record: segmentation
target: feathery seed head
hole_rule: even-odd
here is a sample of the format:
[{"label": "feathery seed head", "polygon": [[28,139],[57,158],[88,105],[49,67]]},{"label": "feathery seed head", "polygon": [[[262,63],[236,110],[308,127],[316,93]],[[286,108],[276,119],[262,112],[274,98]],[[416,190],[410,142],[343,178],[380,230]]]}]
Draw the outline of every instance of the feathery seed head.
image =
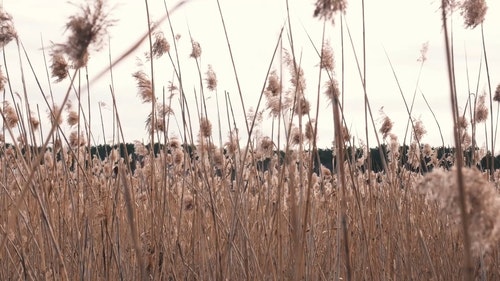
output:
[{"label": "feathery seed head", "polygon": [[217,77],[212,67],[212,65],[208,65],[208,69],[206,73],[206,79],[205,79],[207,83],[207,88],[212,91],[216,90],[217,86]]},{"label": "feathery seed head", "polygon": [[138,94],[141,98],[143,103],[147,103],[152,102],[154,96],[153,94],[152,83],[151,81],[146,74],[142,71],[136,71],[132,76],[136,79],[138,88],[139,90]]},{"label": "feathery seed head", "polygon": [[29,121],[31,125],[31,126],[35,131],[39,128],[40,122],[35,116],[36,115],[32,112],[30,112],[29,117]]},{"label": "feathery seed head", "polygon": [[379,131],[382,135],[384,139],[388,136],[391,131],[393,126],[393,122],[391,120],[381,109],[380,111],[383,116],[384,116],[383,119],[382,124],[379,130]]},{"label": "feathery seed head", "polygon": [[310,111],[310,104],[308,100],[307,101],[303,96],[299,97],[295,104],[295,113],[302,116],[307,115]]},{"label": "feathery seed head", "polygon": [[270,95],[275,96],[279,95],[280,92],[281,94],[281,87],[282,89],[280,77],[277,74],[276,70],[273,70],[270,74],[268,78],[268,84],[266,88],[266,93],[270,93]]},{"label": "feathery seed head", "polygon": [[220,169],[224,167],[224,162],[225,158],[220,149],[214,149],[212,153],[211,154],[213,160],[213,164],[215,168]]},{"label": "feathery seed head", "polygon": [[86,142],[85,138],[83,134],[84,133],[79,133],[76,131],[72,131],[69,137],[69,143],[70,147],[74,148],[82,146],[85,146]]},{"label": "feathery seed head", "polygon": [[303,137],[302,133],[299,128],[295,126],[295,127],[292,128],[291,133],[290,140],[290,144],[295,146],[301,144],[303,140]]},{"label": "feathery seed head", "polygon": [[[464,179],[465,199],[465,208],[469,221],[468,229],[471,240],[471,247],[474,255],[477,256],[488,250],[497,243],[500,238],[500,200],[499,195],[494,186],[482,175],[480,171],[474,168],[462,168],[462,174]],[[451,171],[444,171],[441,169],[435,169],[424,177],[418,185],[418,189],[425,194],[428,200],[437,202],[443,217],[447,217],[457,222],[461,222],[460,197],[457,186],[457,172],[455,167]],[[461,231],[457,227],[456,231]],[[461,224],[455,224],[456,227]]]},{"label": "feathery seed head", "polygon": [[464,117],[466,116],[460,116],[459,115],[457,124],[459,128],[459,129],[464,130],[466,130],[467,129],[469,124],[466,118]]},{"label": "feathery seed head", "polygon": [[421,120],[418,120],[414,122],[414,133],[413,137],[415,141],[420,142],[420,141],[422,138],[427,132]]},{"label": "feathery seed head", "polygon": [[288,66],[289,70],[291,76],[290,81],[294,88],[292,90],[294,93],[301,94],[303,93],[306,87],[306,82],[304,74],[304,71],[300,66],[295,60],[295,59],[289,52],[285,50],[284,55],[284,61],[287,66]]},{"label": "feathery seed head", "polygon": [[496,88],[494,97],[493,98],[494,101],[500,102],[500,84],[498,84]]},{"label": "feathery seed head", "polygon": [[201,56],[201,52],[202,52],[201,46],[199,42],[193,40],[192,43],[192,51],[190,55],[190,57],[197,59],[198,58]]},{"label": "feathery seed head", "polygon": [[6,101],[4,101],[3,106],[3,114],[5,119],[4,121],[4,125],[9,128],[12,128],[16,126],[19,121],[19,118],[14,107],[8,102]]},{"label": "feathery seed head", "polygon": [[257,127],[261,125],[263,120],[263,116],[262,111],[255,112],[255,109],[252,107],[250,107],[247,112],[246,116],[248,125],[251,126],[253,121],[254,123],[254,127]]},{"label": "feathery seed head", "polygon": [[[48,116],[51,121],[52,125],[53,124],[61,125],[63,121],[62,116],[62,114],[60,114],[61,110],[59,106],[55,105],[53,105],[52,109],[49,109],[48,112]],[[56,121],[56,117],[59,116],[59,117]]]},{"label": "feathery seed head", "polygon": [[425,144],[424,145],[422,149],[422,154],[427,157],[430,157],[434,152],[434,151],[431,145],[427,143]]},{"label": "feathery seed head", "polygon": [[476,105],[475,112],[475,117],[474,119],[475,123],[481,123],[486,121],[488,116],[488,109],[486,105],[486,94],[482,94],[484,95],[479,96],[478,101]]},{"label": "feathery seed head", "polygon": [[417,61],[424,63],[427,59],[427,55],[429,44],[428,40],[427,42],[426,42],[422,44],[422,48],[420,50],[420,56]]},{"label": "feathery seed head", "polygon": [[340,92],[338,84],[338,82],[335,78],[331,78],[333,79],[328,80],[325,85],[326,86],[326,90],[324,93],[331,102],[334,98],[338,98],[340,96]]},{"label": "feathery seed head", "polygon": [[306,82],[303,69],[301,67],[297,67],[297,71],[291,70],[291,73],[292,77],[290,80],[291,83],[294,87],[294,91],[298,93],[303,93],[306,87]]},{"label": "feathery seed head", "polygon": [[387,116],[385,116],[381,127],[379,130],[379,131],[382,135],[384,139],[386,138],[392,129],[393,125],[393,123],[389,117]]},{"label": "feathery seed head", "polygon": [[156,103],[157,111],[157,116],[164,117],[168,115],[172,115],[174,113],[172,109],[169,105],[165,104],[158,103],[157,105]]},{"label": "feathery seed head", "polygon": [[17,38],[17,33],[14,27],[14,26],[11,15],[7,13],[0,7],[0,48],[4,47],[5,46],[11,41],[15,38]]},{"label": "feathery seed head", "polygon": [[212,134],[212,125],[210,121],[206,118],[201,118],[200,121],[200,136],[209,138]]},{"label": "feathery seed head", "polygon": [[225,143],[225,148],[230,155],[235,155],[238,150],[239,137],[238,134],[238,129],[234,129],[230,132],[229,133],[229,141]]},{"label": "feathery seed head", "polygon": [[71,110],[68,112],[67,121],[68,125],[70,126],[74,126],[78,124],[79,120],[79,116],[78,112],[74,111],[75,110]]},{"label": "feathery seed head", "polygon": [[323,45],[321,52],[320,68],[323,69],[327,70],[333,73],[335,61],[334,63],[334,57],[333,50],[329,42],[325,42]]},{"label": "feathery seed head", "polygon": [[68,72],[69,66],[66,60],[61,52],[54,51],[53,53],[52,51],[51,57],[52,63],[50,67],[51,69],[51,73],[52,77],[56,78],[56,82],[59,82],[63,80],[68,76]]},{"label": "feathery seed head", "polygon": [[181,165],[184,163],[184,154],[183,150],[177,149],[173,152],[173,161],[174,165],[180,166]]},{"label": "feathery seed head", "polygon": [[275,96],[271,95],[266,95],[266,107],[270,112],[269,111],[270,116],[272,116],[277,117],[281,112],[282,107],[283,105],[281,99],[282,98],[278,95]]},{"label": "feathery seed head", "polygon": [[468,132],[466,131],[464,131],[461,135],[460,139],[461,141],[461,146],[462,150],[465,150],[471,147],[472,142],[472,138]]},{"label": "feathery seed head", "polygon": [[274,144],[271,138],[267,136],[261,138],[259,146],[259,149],[264,157],[271,157],[272,154],[274,149]]},{"label": "feathery seed head", "polygon": [[69,21],[66,25],[66,28],[70,33],[67,39],[66,43],[57,45],[57,51],[60,52],[65,53],[73,63],[73,67],[78,68],[86,66],[89,58],[89,48],[92,43],[97,51],[102,47],[103,41],[103,37],[107,32],[107,28],[111,26],[114,21],[108,19],[105,11],[104,0],[96,0],[92,7],[89,5],[80,7],[80,14],[74,15],[69,17]]},{"label": "feathery seed head", "polygon": [[460,12],[464,19],[465,28],[469,28],[473,29],[483,22],[485,20],[485,16],[488,8],[485,0],[465,0],[461,3],[460,8],[461,12]]},{"label": "feathery seed head", "polygon": [[344,143],[346,143],[350,141],[351,137],[350,132],[349,134],[349,129],[345,126],[343,126],[342,129],[342,136]]},{"label": "feathery seed head", "polygon": [[163,33],[164,32],[155,32],[154,36],[155,40],[152,47],[152,57],[155,58],[159,58],[170,51],[170,45],[166,39]]},{"label": "feathery seed head", "polygon": [[305,126],[305,138],[311,143],[317,138],[317,134],[315,131],[316,121],[317,120],[313,119],[309,121],[308,121]]},{"label": "feathery seed head", "polygon": [[172,139],[171,137],[168,143],[171,149],[172,149],[176,150],[181,148],[181,144],[180,140],[176,137],[172,137]]},{"label": "feathery seed head", "polygon": [[7,81],[7,79],[4,74],[0,66],[0,93],[1,91],[2,93],[5,88],[5,84]]},{"label": "feathery seed head", "polygon": [[408,163],[414,168],[418,168],[420,166],[421,162],[421,156],[420,149],[417,142],[415,141],[413,141],[410,145],[408,149],[407,155],[408,159]]},{"label": "feathery seed head", "polygon": [[138,141],[134,141],[134,151],[138,156],[142,156],[143,157],[149,154],[149,152],[147,148],[145,147],[143,143]]},{"label": "feathery seed head", "polygon": [[337,11],[344,12],[347,7],[347,1],[345,0],[317,0],[316,5],[313,16],[315,17],[319,17],[320,20],[324,19],[334,21],[334,13],[335,15]]}]

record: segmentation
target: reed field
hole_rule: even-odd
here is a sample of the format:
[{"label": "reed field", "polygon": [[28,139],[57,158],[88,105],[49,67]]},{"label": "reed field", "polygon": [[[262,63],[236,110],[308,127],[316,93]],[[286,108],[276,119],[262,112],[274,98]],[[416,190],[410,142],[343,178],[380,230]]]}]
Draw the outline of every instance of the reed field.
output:
[{"label": "reed field", "polygon": [[[102,50],[107,29],[116,23],[104,0],[88,1],[65,24],[65,41],[46,49],[46,73],[33,73],[29,60],[23,60],[22,69],[8,69],[5,53],[0,76],[2,129],[0,147],[0,280],[500,280],[500,205],[498,160],[493,157],[499,116],[500,88],[490,78],[486,48],[483,53],[489,90],[466,101],[458,99],[455,78],[452,30],[447,19],[453,13],[461,16],[466,27],[480,29],[488,14],[485,0],[442,1],[439,12],[443,17],[442,28],[449,80],[455,143],[448,153],[438,154],[439,144],[424,143],[421,138],[427,134],[442,134],[438,131],[429,132],[420,120],[413,118],[412,102],[404,100],[408,123],[407,136],[395,135],[389,113],[372,111],[360,64],[360,83],[364,89],[367,135],[376,134],[362,146],[349,131],[348,120],[355,117],[344,111],[343,72],[333,62],[344,54],[325,41],[316,43],[318,85],[308,85],[315,95],[329,101],[330,118],[319,119],[319,103],[311,102],[304,89],[306,83],[299,50],[295,48],[292,23],[286,10],[281,12],[289,18],[273,46],[275,51],[257,104],[246,104],[241,89],[230,94],[219,88],[216,69],[200,67],[203,43],[187,36],[179,39],[169,17],[190,0],[184,0],[164,8],[164,17],[152,19],[148,12],[143,15],[150,28],[122,54],[113,54],[108,66],[100,72],[86,74],[86,67],[96,46]],[[112,71],[121,61],[132,59],[129,54],[144,46],[148,61],[142,69],[131,69],[129,78],[137,84],[137,103],[149,106],[150,115],[140,117],[146,121],[145,142],[134,142],[132,152],[127,145],[119,112]],[[93,116],[86,101],[97,79],[109,80],[109,95],[112,99],[113,120],[111,126],[100,116]],[[318,0],[310,15],[327,24],[341,25],[348,0]],[[30,102],[24,81],[21,89],[12,89],[13,72],[37,79],[49,110],[45,112]],[[0,11],[0,43],[17,45],[19,57],[28,58],[8,11]],[[198,67],[198,85],[185,84],[178,52],[178,39],[191,42],[190,63]],[[332,124],[331,166],[322,164],[318,144],[318,123]],[[101,124],[103,134],[117,131],[113,144],[105,151],[93,149],[90,120]],[[55,102],[44,83],[68,85],[62,102]],[[172,82],[153,75],[159,63],[170,63]],[[226,36],[227,51],[232,58],[231,40],[224,24],[224,7],[216,0]],[[208,114],[206,101],[209,94],[218,100],[217,115]],[[264,122],[272,124],[273,132],[266,136],[258,128]],[[375,170],[370,147],[375,147],[380,166]],[[239,88],[237,66],[233,61],[234,79]],[[419,62],[425,64],[425,45]],[[343,34],[346,46],[350,44],[348,34]],[[229,134],[221,134],[220,127],[225,127]],[[196,103],[187,102],[193,96]]]}]

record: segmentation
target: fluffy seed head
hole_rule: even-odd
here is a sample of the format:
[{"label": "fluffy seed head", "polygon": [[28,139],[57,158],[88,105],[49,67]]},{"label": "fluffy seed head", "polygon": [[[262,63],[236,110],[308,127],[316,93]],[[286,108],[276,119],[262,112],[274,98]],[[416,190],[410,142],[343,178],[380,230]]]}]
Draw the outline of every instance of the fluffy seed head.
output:
[{"label": "fluffy seed head", "polygon": [[284,61],[287,66],[288,66],[289,70],[291,76],[290,81],[293,86],[292,92],[299,94],[303,93],[306,87],[306,82],[304,74],[304,71],[295,60],[293,56],[287,51],[285,51],[284,56]]},{"label": "fluffy seed head", "polygon": [[220,149],[214,149],[211,154],[213,162],[214,167],[218,168],[216,169],[222,169],[220,168],[224,167],[224,162],[225,158]]},{"label": "fluffy seed head", "polygon": [[238,133],[238,129],[233,129],[229,134],[229,141],[225,143],[225,148],[230,155],[235,155],[238,149],[238,144],[239,140]]},{"label": "fluffy seed head", "polygon": [[192,50],[190,56],[190,57],[195,58],[195,59],[200,57],[202,52],[201,46],[199,42],[195,41],[192,41]]},{"label": "fluffy seed head", "polygon": [[83,133],[79,133],[76,131],[72,131],[69,138],[69,143],[70,147],[74,148],[82,146],[85,146],[86,142]]},{"label": "fluffy seed head", "polygon": [[462,150],[465,150],[471,147],[472,142],[472,138],[470,134],[466,131],[464,131],[461,135],[460,139],[461,143],[461,146]]},{"label": "fluffy seed head", "polygon": [[68,72],[69,66],[66,60],[61,52],[54,51],[53,53],[52,51],[51,57],[52,63],[50,67],[51,69],[51,74],[53,78],[56,78],[56,82],[59,82],[63,80],[68,76]]},{"label": "fluffy seed head", "polygon": [[480,24],[485,20],[485,16],[488,8],[485,0],[464,0],[460,6],[461,13],[462,17],[463,15],[465,27],[473,29]]},{"label": "fluffy seed head", "polygon": [[157,106],[157,116],[165,117],[164,116],[175,114],[174,113],[172,109],[169,105],[165,104],[161,104],[159,103],[155,106]]},{"label": "fluffy seed head", "polygon": [[303,97],[298,97],[300,98],[296,101],[295,108],[295,113],[298,115],[306,115],[309,113],[310,109],[310,104],[308,100],[307,100]]},{"label": "fluffy seed head", "polygon": [[494,101],[500,102],[500,84],[498,84],[496,88],[494,97],[493,98]]},{"label": "fluffy seed head", "polygon": [[15,38],[17,38],[17,33],[15,29],[12,21],[12,17],[11,15],[7,13],[0,7],[0,48],[1,48],[5,46],[11,41]]},{"label": "fluffy seed head", "polygon": [[280,79],[278,75],[277,74],[276,70],[273,70],[270,74],[268,78],[268,84],[266,88],[266,93],[268,93],[273,96],[279,95],[280,91],[281,93],[281,88],[282,88]]},{"label": "fluffy seed head", "polygon": [[324,93],[327,97],[328,99],[332,101],[334,98],[338,98],[340,94],[340,92],[337,80],[335,78],[331,78],[333,79],[328,80],[325,85],[326,86],[326,90]]},{"label": "fluffy seed head", "polygon": [[[500,200],[499,195],[494,186],[475,168],[463,168],[462,173],[464,181],[465,201],[465,210],[469,219],[468,231],[471,239],[471,248],[475,256],[491,249],[497,243],[500,238]],[[442,215],[457,222],[461,222],[460,198],[457,186],[457,172],[455,168],[450,171],[444,171],[440,169],[436,169],[426,175],[417,186],[420,191],[425,194],[428,200],[437,202]],[[461,223],[453,224],[457,227],[456,231],[461,231]]]},{"label": "fluffy seed head", "polygon": [[206,78],[207,88],[212,91],[214,91],[217,87],[217,77],[212,67],[212,65],[208,65],[208,69],[206,73]]},{"label": "fluffy seed head", "polygon": [[[55,105],[54,104],[51,110],[48,110],[48,116],[51,121],[52,125],[53,124],[61,125],[63,120],[62,118],[62,114],[60,114],[61,109],[60,108],[59,106]],[[56,121],[56,117],[59,116],[59,117]]]},{"label": "fluffy seed head", "polygon": [[36,115],[32,112],[30,112],[29,117],[29,121],[31,125],[31,126],[35,131],[39,128],[40,122],[35,116]]},{"label": "fluffy seed head", "polygon": [[464,117],[466,116],[459,116],[458,120],[457,124],[458,122],[458,127],[462,130],[466,130],[468,128],[468,124],[469,124],[466,118]]},{"label": "fluffy seed head", "polygon": [[393,126],[393,122],[391,120],[388,116],[384,116],[382,124],[379,130],[379,131],[382,135],[384,139],[388,136],[391,131]]},{"label": "fluffy seed head", "polygon": [[133,76],[136,80],[139,91],[138,94],[141,98],[143,103],[147,103],[152,102],[153,98],[153,94],[152,83],[151,81],[146,74],[142,71],[138,71],[133,74]]},{"label": "fluffy seed head", "polygon": [[329,42],[325,42],[323,45],[321,53],[320,68],[323,69],[333,72],[334,68],[334,57],[333,50]]},{"label": "fluffy seed head", "polygon": [[7,78],[5,77],[3,72],[0,66],[0,92],[4,92],[3,91],[5,88],[5,83],[7,82]]},{"label": "fluffy seed head", "polygon": [[269,111],[270,116],[272,116],[276,117],[281,113],[281,109],[283,105],[281,101],[281,97],[278,95],[275,96],[271,95],[266,95],[266,107],[270,112]]},{"label": "fluffy seed head", "polygon": [[427,132],[421,120],[418,120],[414,122],[414,133],[413,137],[415,141],[420,142],[421,139]]},{"label": "fluffy seed head", "polygon": [[143,143],[138,141],[134,141],[134,152],[139,156],[143,156],[143,157],[149,154],[149,152],[147,148],[145,147]]},{"label": "fluffy seed head", "polygon": [[291,145],[298,145],[302,143],[303,137],[302,133],[298,127],[293,127],[291,131],[290,141]]},{"label": "fluffy seed head", "polygon": [[200,136],[205,137],[210,137],[212,134],[212,127],[211,123],[208,119],[204,118],[201,118],[200,123]]},{"label": "fluffy seed head", "polygon": [[488,109],[486,105],[486,94],[482,94],[484,95],[479,96],[476,106],[475,111],[475,117],[474,119],[475,123],[481,123],[486,121],[488,116]]},{"label": "fluffy seed head", "polygon": [[78,112],[74,111],[75,110],[70,110],[68,113],[67,119],[67,123],[69,126],[73,126],[77,125],[79,120],[79,116]]},{"label": "fluffy seed head", "polygon": [[184,152],[182,150],[178,149],[173,152],[173,163],[178,166],[183,164],[184,160]]},{"label": "fluffy seed head", "polygon": [[271,138],[267,136],[264,137],[260,139],[259,149],[264,157],[270,157],[272,154],[274,148],[274,144]]},{"label": "fluffy seed head", "polygon": [[3,105],[3,114],[5,119],[4,122],[5,126],[9,128],[12,128],[16,126],[19,120],[19,118],[16,112],[15,108],[6,101],[5,101]]},{"label": "fluffy seed head", "polygon": [[172,149],[176,150],[181,148],[181,144],[180,140],[176,137],[172,137],[169,141],[169,143],[168,143],[171,149]]},{"label": "fluffy seed head", "polygon": [[311,143],[316,139],[317,135],[317,134],[315,131],[315,123],[316,123],[315,119],[311,119],[313,120],[308,121],[305,126],[305,138]]},{"label": "fluffy seed head", "polygon": [[81,8],[80,14],[74,15],[69,18],[66,28],[70,33],[67,39],[66,43],[57,45],[57,51],[64,53],[69,57],[75,68],[80,68],[86,66],[89,58],[89,47],[92,43],[98,51],[102,46],[104,36],[107,32],[107,28],[113,24],[113,21],[109,20],[105,11],[104,0],[96,0],[93,6],[88,5],[79,7]]},{"label": "fluffy seed head", "polygon": [[417,61],[424,63],[427,59],[427,53],[428,51],[429,43],[428,41],[423,44],[422,43],[422,47],[420,51],[420,56]]},{"label": "fluffy seed head", "polygon": [[152,57],[155,58],[159,58],[170,51],[170,45],[162,32],[157,32],[154,34],[155,40],[152,47]]},{"label": "fluffy seed head", "polygon": [[349,129],[345,126],[343,126],[342,129],[342,137],[344,142],[346,143],[350,141],[351,137],[350,132],[349,134]]},{"label": "fluffy seed head", "polygon": [[314,17],[319,17],[319,19],[324,19],[334,21],[334,16],[338,11],[343,12],[347,7],[347,1],[345,0],[317,0],[316,5],[316,7],[314,11]]}]

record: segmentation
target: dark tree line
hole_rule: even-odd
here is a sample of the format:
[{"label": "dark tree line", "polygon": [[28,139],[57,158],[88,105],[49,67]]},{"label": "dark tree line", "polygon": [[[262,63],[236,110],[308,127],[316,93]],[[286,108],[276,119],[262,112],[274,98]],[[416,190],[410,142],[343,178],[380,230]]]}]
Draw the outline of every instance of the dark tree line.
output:
[{"label": "dark tree line", "polygon": [[[127,144],[107,145],[99,145],[90,147],[90,153],[92,157],[97,157],[102,160],[109,156],[113,149],[118,149],[121,158],[129,154],[131,169],[134,170],[137,164],[142,161],[142,157],[136,154],[134,148],[134,144],[126,143]],[[382,145],[380,149],[377,147],[369,149],[370,157],[370,164],[368,168],[367,162],[359,167],[363,170],[370,169],[376,172],[381,172],[384,168],[383,159],[387,164],[389,152],[387,146]],[[430,157],[421,156],[421,163],[417,168],[409,164],[408,157],[409,146],[399,146],[399,155],[400,155],[398,167],[403,168],[417,172],[426,172],[431,171],[434,167],[431,163]],[[494,156],[489,152],[476,164],[474,164],[473,155],[474,150],[470,149],[464,152],[466,166],[475,166],[481,170],[490,170],[492,162],[495,170],[500,168],[500,155]],[[319,171],[319,163],[332,171],[335,169],[336,161],[332,149],[318,149],[318,153],[314,162],[314,168],[316,172]],[[440,166],[447,168],[453,167],[452,159],[456,149],[450,147],[435,147]],[[354,162],[363,157],[363,148],[346,147],[344,159]],[[27,148],[22,148],[20,152],[24,157],[31,156],[41,153],[41,148],[29,147]],[[156,156],[163,149],[170,154],[169,147],[156,143],[153,147]],[[270,161],[268,159],[256,162],[259,170],[267,170]],[[195,155],[196,146],[192,145],[184,145],[184,150],[187,151],[192,158],[197,156]],[[280,150],[280,162],[285,161],[286,153]],[[0,156],[5,155],[5,149],[12,145],[6,144],[3,149],[0,149]],[[151,151],[151,144],[146,144],[145,148]]]}]

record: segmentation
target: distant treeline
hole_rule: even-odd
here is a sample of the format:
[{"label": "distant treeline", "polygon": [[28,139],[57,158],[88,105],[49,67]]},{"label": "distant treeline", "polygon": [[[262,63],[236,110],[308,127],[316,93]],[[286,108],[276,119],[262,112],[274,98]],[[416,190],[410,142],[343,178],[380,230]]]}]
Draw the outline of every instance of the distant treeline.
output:
[{"label": "distant treeline", "polygon": [[[129,143],[110,146],[106,145],[90,146],[90,153],[92,157],[97,157],[102,160],[109,156],[112,150],[117,149],[120,153],[123,158],[126,154],[131,155],[131,168],[134,170],[137,164],[142,161],[142,157],[135,154],[134,144]],[[420,172],[427,172],[435,168],[430,164],[432,159],[422,155],[420,164],[417,168],[409,164],[408,157],[409,146],[399,146],[399,152],[400,158],[398,167]],[[388,151],[387,146],[382,145],[380,150],[378,147],[370,149],[370,167],[366,162],[359,167],[364,170],[369,168],[375,172],[383,171],[384,165],[382,159],[388,162]],[[319,163],[333,172],[336,164],[334,153],[331,149],[318,149],[315,162],[315,171],[319,170]],[[453,166],[453,157],[456,149],[449,147],[438,147],[433,149],[437,152],[437,158],[441,167],[449,168]],[[500,155],[494,156],[489,152],[475,165],[481,170],[489,170],[493,162],[494,164],[494,169],[500,169]],[[354,162],[363,157],[363,149],[348,147],[345,150],[345,155],[344,159]],[[469,166],[474,165],[472,149],[463,152],[466,160],[464,165]],[[194,145],[185,145],[184,150],[194,157],[196,148]],[[168,147],[158,143],[153,146],[156,155],[164,148],[169,153]],[[257,166],[262,169],[266,170],[269,163],[269,159],[262,161],[258,161]],[[6,144],[0,152],[0,156],[5,155],[5,149],[12,145]],[[285,161],[285,153],[281,150],[280,155],[281,161]],[[31,152],[41,152],[41,148],[31,148]],[[151,145],[149,144],[144,146],[150,151]],[[21,154],[26,155],[26,149],[22,149]]]},{"label": "distant treeline", "polygon": [[[139,158],[134,152],[134,144],[122,144],[113,146],[107,145],[99,145],[91,148],[91,154],[99,157],[103,159],[108,155],[112,149],[118,148],[123,158],[126,150],[133,160],[138,160]],[[399,146],[399,153],[400,157],[398,166],[411,170],[425,172],[432,170],[433,166],[429,164],[432,158],[421,156],[421,165],[415,168],[410,165],[408,159],[408,154],[409,146]],[[382,159],[388,160],[388,151],[387,146],[382,145],[380,150],[378,147],[370,149],[370,168],[375,172],[379,172],[383,170],[384,165]],[[332,149],[318,149],[318,154],[316,158],[315,165],[316,170],[318,170],[318,163],[333,171],[336,165],[334,154]],[[455,149],[451,147],[438,147],[433,149],[436,151],[440,165],[446,168],[450,168],[454,164],[451,159],[455,153]],[[500,155],[494,156],[489,152],[475,166],[481,170],[489,170],[493,161],[495,170],[500,168]],[[345,151],[345,158],[352,162],[363,157],[363,149],[357,148],[347,147]],[[472,149],[464,152],[466,166],[474,166]],[[183,148],[192,155],[196,148],[194,145],[187,145]],[[155,143],[154,148],[155,154],[159,153],[165,146]],[[265,170],[269,161],[259,161],[258,165]],[[281,160],[284,161],[285,157],[285,153],[281,150],[280,155]],[[361,166],[361,169],[368,169],[367,164]],[[150,150],[151,146],[147,144],[145,147]]]}]

